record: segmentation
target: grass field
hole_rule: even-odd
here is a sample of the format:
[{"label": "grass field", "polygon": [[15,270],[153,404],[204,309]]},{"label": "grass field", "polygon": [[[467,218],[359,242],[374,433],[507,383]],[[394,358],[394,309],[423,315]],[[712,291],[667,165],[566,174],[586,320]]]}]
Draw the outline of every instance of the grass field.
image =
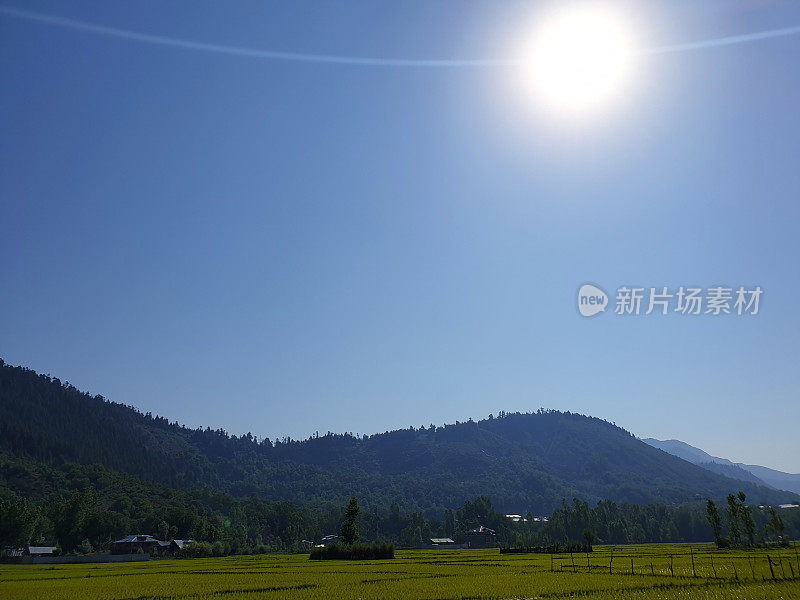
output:
[{"label": "grass field", "polygon": [[361,562],[353,561],[309,561],[307,555],[270,555],[188,560],[162,560],[136,563],[81,565],[0,565],[0,599],[5,600],[104,600],[195,599],[200,600],[305,599],[455,599],[476,598],[507,599],[576,597],[649,599],[670,598],[800,599],[800,558],[796,549],[771,551],[772,573],[764,550],[721,552],[707,545],[680,545],[603,546],[588,555],[557,555],[551,560],[550,555],[500,555],[497,550],[443,550],[399,551],[395,560]]}]

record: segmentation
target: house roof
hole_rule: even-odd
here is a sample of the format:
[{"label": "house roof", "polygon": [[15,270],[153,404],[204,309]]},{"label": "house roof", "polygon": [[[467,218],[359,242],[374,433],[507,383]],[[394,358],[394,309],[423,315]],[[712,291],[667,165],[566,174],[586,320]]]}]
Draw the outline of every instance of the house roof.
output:
[{"label": "house roof", "polygon": [[133,534],[119,540],[117,540],[113,543],[159,543],[159,541],[153,537],[147,534]]},{"label": "house roof", "polygon": [[29,546],[28,549],[29,554],[50,554],[54,553],[57,549],[57,547],[37,546]]},{"label": "house roof", "polygon": [[488,534],[493,534],[497,533],[493,530],[488,528],[481,525],[479,527],[472,529],[467,533],[472,534],[483,534],[490,533]]},{"label": "house roof", "polygon": [[188,539],[174,539],[173,541],[179,549],[181,549],[186,545],[192,542],[194,540]]},{"label": "house roof", "polygon": [[430,540],[433,544],[448,543],[456,543],[450,538],[430,538]]}]

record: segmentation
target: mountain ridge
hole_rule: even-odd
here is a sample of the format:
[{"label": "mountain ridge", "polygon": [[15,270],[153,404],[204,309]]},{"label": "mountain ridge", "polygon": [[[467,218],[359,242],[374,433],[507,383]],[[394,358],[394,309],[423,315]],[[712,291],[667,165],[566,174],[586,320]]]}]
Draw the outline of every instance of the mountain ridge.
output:
[{"label": "mountain ridge", "polygon": [[650,446],[618,426],[598,418],[557,411],[505,414],[499,417],[432,427],[402,429],[363,437],[332,433],[303,440],[258,440],[251,435],[231,436],[221,429],[190,429],[98,396],[90,396],[57,379],[0,362],[0,452],[50,464],[68,461],[89,465],[96,463],[113,470],[183,489],[207,487],[241,497],[254,494],[273,500],[288,500],[316,504],[340,503],[356,494],[367,506],[385,506],[394,501],[410,509],[432,511],[460,505],[466,498],[490,494],[497,506],[510,512],[547,514],[565,498],[579,497],[591,502],[604,499],[641,504],[651,502],[680,503],[711,497],[720,499],[741,488],[755,501],[778,502],[793,499],[790,494],[721,476]]},{"label": "mountain ridge", "polygon": [[784,490],[800,494],[800,474],[793,474],[762,466],[743,463],[737,463],[724,458],[713,456],[701,449],[680,440],[673,439],[667,440],[658,440],[654,438],[642,438],[643,442],[714,472],[735,479],[763,485],[779,490]]}]

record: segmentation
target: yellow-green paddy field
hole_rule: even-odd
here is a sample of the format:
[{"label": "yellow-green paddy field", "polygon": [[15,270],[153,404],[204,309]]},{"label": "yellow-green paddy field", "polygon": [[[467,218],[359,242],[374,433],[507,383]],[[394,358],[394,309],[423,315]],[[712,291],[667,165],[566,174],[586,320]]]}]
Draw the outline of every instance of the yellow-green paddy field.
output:
[{"label": "yellow-green paddy field", "polygon": [[498,550],[432,550],[398,551],[395,559],[378,561],[310,561],[307,555],[266,555],[187,560],[152,560],[147,562],[67,565],[0,565],[0,600],[166,600],[177,599],[218,600],[293,599],[423,599],[430,600],[567,598],[571,597],[651,599],[684,598],[761,600],[800,598],[800,557],[797,549],[738,551],[720,551],[710,545],[665,545],[603,546],[588,555],[500,554]]}]

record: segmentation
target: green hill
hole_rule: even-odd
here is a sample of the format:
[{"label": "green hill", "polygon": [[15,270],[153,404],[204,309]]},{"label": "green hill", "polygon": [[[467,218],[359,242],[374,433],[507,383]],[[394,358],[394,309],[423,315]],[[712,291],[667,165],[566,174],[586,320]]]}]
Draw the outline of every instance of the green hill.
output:
[{"label": "green hill", "polygon": [[368,506],[385,507],[394,501],[407,510],[435,511],[460,505],[467,498],[490,494],[497,508],[517,513],[549,514],[565,498],[579,497],[590,502],[603,499],[633,503],[662,502],[676,504],[708,497],[721,499],[734,490],[744,489],[751,501],[773,503],[789,501],[797,496],[721,476],[645,444],[623,429],[600,419],[550,410],[527,414],[504,414],[500,417],[427,428],[399,430],[358,438],[348,434],[329,434],[301,441],[256,440],[252,435],[232,436],[221,430],[191,429],[78,390],[65,382],[0,362],[0,452],[9,456],[56,466],[66,461],[84,464],[101,463],[105,468],[180,489],[209,488],[241,497],[255,493],[269,500],[285,500],[313,504],[342,503],[355,494]]}]

